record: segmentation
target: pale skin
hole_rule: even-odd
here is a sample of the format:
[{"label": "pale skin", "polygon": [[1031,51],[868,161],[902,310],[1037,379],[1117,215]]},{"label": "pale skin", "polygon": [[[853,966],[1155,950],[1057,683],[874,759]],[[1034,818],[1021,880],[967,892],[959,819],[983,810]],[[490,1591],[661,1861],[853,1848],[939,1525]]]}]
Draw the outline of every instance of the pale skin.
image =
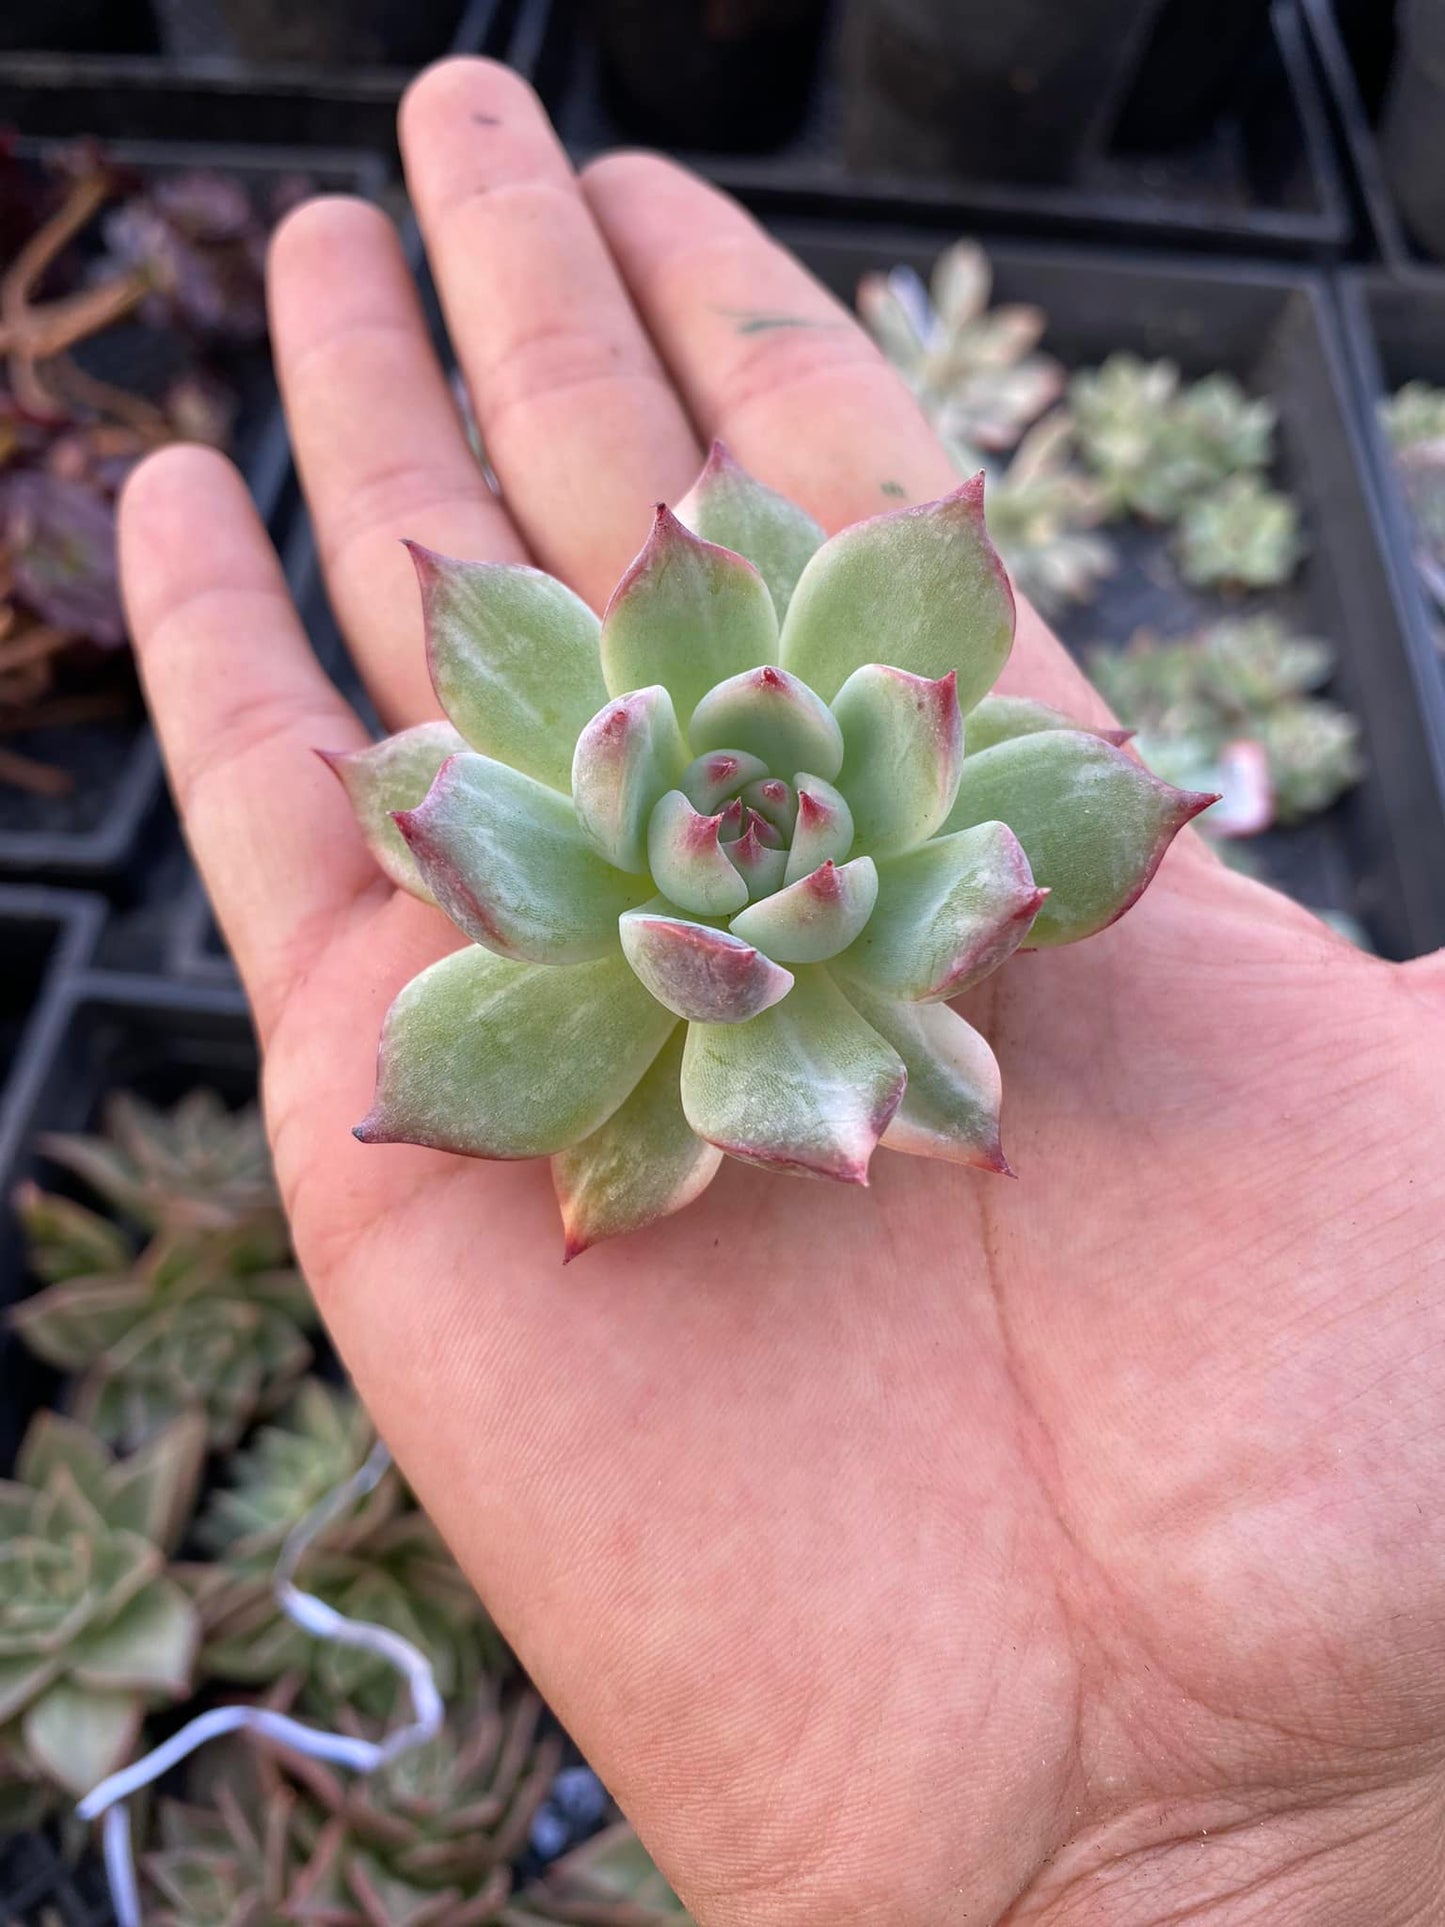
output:
[{"label": "pale skin", "polygon": [[[404,981],[457,942],[449,925],[380,881],[319,750],[357,746],[364,734],[311,657],[239,478],[216,454],[179,448],[152,457],[130,481],[121,518],[125,588],[143,673],[189,833],[245,979],[264,1048],[266,1111],[298,1251],[336,1341],[383,1433],[519,1653],[705,1927],[1246,1927],[1406,1927],[1445,1910],[1445,1548],[1436,1517],[1444,1470],[1445,972],[1438,959],[1398,968],[1358,954],[1289,902],[1224,870],[1188,832],[1127,918],[1086,945],[1015,959],[969,1006],[1003,1062],[1006,1146],[1019,1181],[880,1152],[867,1191],[726,1167],[701,1204],[564,1269],[548,1169],[357,1144],[383,1012]],[[727,200],[663,160],[619,154],[574,177],[529,90],[502,69],[468,60],[423,75],[401,116],[409,185],[503,499],[490,495],[469,453],[390,225],[369,206],[324,199],[292,215],[273,244],[270,299],[281,380],[333,598],[371,692],[392,726],[433,715],[406,535],[456,556],[537,561],[598,606],[647,533],[651,505],[687,489],[711,435],[830,527],[950,488],[952,470],[891,371],[824,292]],[[1056,643],[1026,610],[1004,687],[1103,715]]]}]

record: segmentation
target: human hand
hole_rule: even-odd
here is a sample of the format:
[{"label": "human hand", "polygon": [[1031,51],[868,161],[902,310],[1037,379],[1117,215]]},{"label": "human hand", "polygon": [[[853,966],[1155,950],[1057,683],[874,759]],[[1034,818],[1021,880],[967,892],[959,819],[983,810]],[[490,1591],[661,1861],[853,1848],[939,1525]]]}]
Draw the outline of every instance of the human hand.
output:
[{"label": "human hand", "polygon": [[[1440,1141],[1445,989],[1438,964],[1398,969],[1356,953],[1285,900],[1224,870],[1187,834],[1124,922],[1082,947],[1018,957],[967,1006],[1003,1062],[1006,1142],[1021,1182],[882,1153],[869,1191],[772,1179],[729,1163],[699,1204],[564,1271],[547,1169],[358,1144],[383,1014],[400,985],[458,941],[450,924],[378,878],[339,787],[311,751],[360,745],[364,734],[312,659],[239,479],[217,455],[188,448],[152,457],[125,494],[122,565],[139,658],[189,833],[257,1013],[275,1158],[301,1261],[365,1402],[501,1626],[705,1927],[941,1927],[941,1923],[1393,1925],[1440,1918],[1440,1764],[1445,1748],[1445,1557],[1431,1509],[1445,1461],[1436,1357],[1445,1332]],[[725,199],[664,161],[618,155],[575,180],[528,90],[502,68],[467,60],[424,75],[402,112],[408,180],[503,500],[472,461],[390,226],[369,206],[320,200],[290,217],[272,250],[273,333],[295,443],[337,610],[378,707],[394,727],[434,713],[406,535],[458,556],[537,561],[598,605],[645,538],[652,504],[688,488],[710,435],[832,528],[956,480],[910,397],[844,312]],[[1102,714],[1055,642],[1026,610],[1005,687]],[[748,311],[789,315],[794,326],[747,330]]]}]

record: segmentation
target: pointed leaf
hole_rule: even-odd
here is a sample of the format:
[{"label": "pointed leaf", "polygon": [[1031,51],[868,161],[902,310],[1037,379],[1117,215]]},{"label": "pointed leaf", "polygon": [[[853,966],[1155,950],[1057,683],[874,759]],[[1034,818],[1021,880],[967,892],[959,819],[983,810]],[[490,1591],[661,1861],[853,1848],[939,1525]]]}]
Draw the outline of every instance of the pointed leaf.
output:
[{"label": "pointed leaf", "polygon": [[1032,947],[1072,942],[1099,931],[1123,914],[1144,890],[1176,833],[1215,799],[1208,795],[1172,789],[1115,746],[1082,732],[1052,731],[1017,738],[966,758],[958,796],[947,826],[951,831],[993,818],[1007,823],[1022,844],[1036,881],[1051,893],[1028,936]]},{"label": "pointed leaf", "polygon": [[822,527],[804,510],[761,483],[737,463],[721,441],[714,440],[706,463],[690,491],[676,506],[677,519],[703,539],[744,556],[757,568],[769,590],[780,624],[803,568],[825,539]]},{"label": "pointed leaf", "polygon": [[786,884],[795,883],[829,860],[840,862],[849,855],[854,841],[854,825],[851,811],[846,800],[835,787],[806,772],[798,772],[794,778],[798,812],[784,875]]},{"label": "pointed leaf", "polygon": [[132,1600],[105,1631],[87,1637],[71,1671],[77,1683],[92,1690],[157,1692],[179,1699],[191,1689],[201,1627],[195,1606],[172,1581],[159,1577]]},{"label": "pointed leaf", "polygon": [[203,1413],[197,1410],[184,1413],[124,1460],[110,1468],[108,1476],[109,1493],[105,1511],[109,1524],[136,1532],[169,1553],[174,1550],[194,1511],[207,1451],[206,1423]]},{"label": "pointed leaf", "polygon": [[468,746],[449,722],[429,722],[401,732],[363,750],[348,752],[318,752],[343,784],[376,862],[393,883],[424,901],[434,901],[396,825],[394,814],[421,804],[446,759]]},{"label": "pointed leaf", "polygon": [[0,1725],[7,1723],[28,1704],[43,1692],[64,1664],[62,1656],[48,1653],[30,1654],[0,1655]]},{"label": "pointed leaf", "polygon": [[871,919],[836,967],[850,979],[856,975],[876,990],[905,1001],[937,1001],[957,995],[995,970],[1028,937],[1044,894],[1034,883],[1024,852],[1010,830],[1002,823],[991,823],[933,840],[904,856],[880,865],[878,899]]},{"label": "pointed leaf", "polygon": [[135,1279],[91,1281],[77,1278],[47,1288],[9,1308],[9,1323],[32,1352],[64,1371],[78,1371],[90,1365],[131,1329],[142,1312],[149,1296],[144,1282]]},{"label": "pointed leaf", "polygon": [[661,685],[653,685],[610,702],[581,732],[573,759],[572,792],[579,827],[602,857],[616,868],[633,874],[647,872],[647,833],[650,814],[663,793],[677,787],[689,760],[669,694]]},{"label": "pointed leaf", "polygon": [[523,1158],[557,1152],[597,1129],[628,1096],[669,1035],[677,1020],[648,994],[621,955],[564,969],[512,962],[470,946],[434,964],[403,989],[388,1012],[381,1043],[376,1104],[354,1134],[365,1143],[412,1142],[473,1156]]},{"label": "pointed leaf", "polygon": [[777,963],[796,964],[819,963],[839,953],[854,941],[867,923],[878,895],[878,872],[872,859],[864,855],[840,867],[828,860],[811,874],[753,904],[733,918],[729,927],[734,935],[756,946]]},{"label": "pointed leaf", "polygon": [[812,559],[799,582],[785,624],[781,648],[782,665],[830,701],[854,670],[878,660],[931,680],[957,671],[957,700],[964,715],[988,692],[1008,657],[1014,629],[1014,601],[1006,573],[988,537],[983,516],[983,477],[977,476],[938,502],[904,509],[859,523],[832,537]]},{"label": "pointed leaf", "polygon": [[781,888],[784,883],[788,854],[781,846],[771,826],[750,809],[746,812],[746,826],[744,834],[722,845],[727,858],[743,881],[750,900],[756,901]]},{"label": "pointed leaf", "polygon": [[659,682],[669,690],[685,734],[695,706],[713,685],[777,655],[777,620],[767,588],[752,564],[729,550],[698,538],[660,504],[648,541],[615,590],[604,615],[601,632],[601,660],[609,694],[619,695]]},{"label": "pointed leaf", "polygon": [[43,1191],[30,1180],[17,1185],[12,1204],[26,1237],[28,1269],[48,1282],[126,1269],[131,1259],[131,1242],[123,1229],[111,1220],[64,1197]]},{"label": "pointed leaf", "polygon": [[689,1025],[685,1044],[681,1087],[684,1113],[695,1132],[741,1160],[786,1172],[865,1184],[871,1152],[897,1109],[907,1077],[901,1058],[858,1014],[823,970],[810,970],[800,974],[789,997],[744,1025]]},{"label": "pointed leaf", "polygon": [[659,1003],[688,1021],[731,1023],[744,1022],[787,996],[793,976],[742,938],[706,925],[645,909],[626,913],[619,922],[623,952],[636,974]]},{"label": "pointed leaf", "polygon": [[421,587],[429,669],[441,706],[470,746],[565,793],[570,788],[572,750],[583,727],[608,699],[599,660],[599,619],[571,590],[542,571],[523,565],[453,560],[409,543]]},{"label": "pointed leaf", "polygon": [[851,805],[857,847],[881,857],[912,849],[932,835],[947,817],[956,793],[963,756],[963,724],[958,705],[954,672],[933,681],[876,663],[854,671],[831,704],[843,732],[845,755],[837,786]]},{"label": "pointed leaf", "polygon": [[648,838],[649,865],[653,881],[665,897],[692,915],[725,915],[747,902],[747,886],[724,851],[719,839],[722,816],[699,814],[680,790],[667,793],[657,804],[650,819]]},{"label": "pointed leaf", "polygon": [[552,1159],[552,1172],[563,1220],[567,1261],[604,1239],[634,1231],[686,1207],[708,1187],[721,1163],[722,1153],[696,1136],[687,1123],[681,1106],[680,1079],[685,1031],[680,1025],[627,1100],[600,1129]]},{"label": "pointed leaf", "polygon": [[689,738],[695,751],[726,748],[747,751],[761,759],[769,774],[780,775],[802,768],[816,770],[832,781],[842,764],[843,738],[836,719],[823,700],[797,678],[771,666],[762,666],[718,684],[701,699],[689,724]]},{"label": "pointed leaf", "polygon": [[630,877],[608,865],[581,832],[571,803],[549,787],[485,756],[467,751],[448,759],[421,806],[398,815],[397,824],[440,908],[474,941],[507,958],[563,966],[602,957],[615,947],[617,915],[654,894],[647,879]]},{"label": "pointed leaf", "polygon": [[1073,719],[1052,706],[1029,698],[990,694],[967,715],[964,734],[965,754],[975,754],[1004,741],[1044,731],[1069,730],[1093,735],[1120,746],[1135,733],[1125,728],[1097,727]]},{"label": "pointed leaf", "polygon": [[740,800],[744,806],[754,811],[777,830],[784,845],[791,839],[796,824],[797,810],[797,798],[790,784],[777,777],[767,777],[748,784],[741,794]]},{"label": "pointed leaf", "polygon": [[25,1748],[34,1764],[52,1781],[79,1798],[132,1758],[142,1725],[140,1696],[131,1693],[90,1691],[64,1679],[49,1688],[25,1713],[21,1727]]},{"label": "pointed leaf", "polygon": [[914,1155],[932,1157],[1006,1174],[1009,1168],[1000,1143],[1001,1078],[997,1062],[986,1040],[945,1003],[903,1003],[876,992],[857,977],[842,981],[843,990],[860,1014],[898,1053],[907,1068],[908,1080],[903,1099],[881,1140],[885,1148]]},{"label": "pointed leaf", "polygon": [[714,814],[726,803],[739,795],[745,786],[768,775],[767,767],[760,758],[740,752],[723,750],[710,752],[696,758],[683,773],[678,785],[696,810],[705,815]]},{"label": "pointed leaf", "polygon": [[[82,1425],[54,1411],[41,1410],[28,1426],[16,1458],[16,1478],[38,1490],[45,1487],[59,1468],[64,1467],[93,1502],[114,1463],[109,1449]],[[130,1521],[111,1521],[120,1525]]]}]

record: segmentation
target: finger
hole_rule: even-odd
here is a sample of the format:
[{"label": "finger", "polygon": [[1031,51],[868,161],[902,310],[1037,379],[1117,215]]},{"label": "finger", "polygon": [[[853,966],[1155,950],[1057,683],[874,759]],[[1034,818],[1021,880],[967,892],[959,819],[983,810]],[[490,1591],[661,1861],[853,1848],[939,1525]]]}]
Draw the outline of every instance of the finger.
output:
[{"label": "finger", "polygon": [[[745,467],[811,510],[829,530],[904,503],[931,500],[956,486],[960,478],[905,384],[847,309],[729,198],[669,161],[624,153],[595,162],[584,172],[583,188],[636,304],[704,438],[722,436]],[[1002,685],[1025,688],[1084,717],[1104,718],[1108,711],[1035,612],[1021,602],[1016,650]]]},{"label": "finger", "polygon": [[401,138],[408,183],[488,454],[512,513],[538,561],[599,607],[643,542],[655,501],[676,499],[692,483],[702,458],[690,423],[629,301],[566,158],[531,89],[513,73],[488,61],[457,59],[433,68],[411,87],[401,110]]},{"label": "finger", "polygon": [[268,296],[274,352],[300,475],[311,511],[331,601],[380,714],[397,727],[437,713],[422,646],[417,582],[402,538],[416,539],[444,553],[475,559],[526,560],[525,548],[472,454],[450,389],[432,347],[417,292],[393,226],[383,213],[369,204],[337,197],[308,202],[281,225],[271,246]]},{"label": "finger", "polygon": [[122,581],[135,652],[182,820],[265,1037],[296,975],[305,970],[326,937],[377,878],[343,792],[313,751],[360,746],[366,734],[315,661],[286,592],[281,572],[241,479],[229,462],[211,450],[180,445],[152,456],[131,475],[120,502],[119,534]]}]

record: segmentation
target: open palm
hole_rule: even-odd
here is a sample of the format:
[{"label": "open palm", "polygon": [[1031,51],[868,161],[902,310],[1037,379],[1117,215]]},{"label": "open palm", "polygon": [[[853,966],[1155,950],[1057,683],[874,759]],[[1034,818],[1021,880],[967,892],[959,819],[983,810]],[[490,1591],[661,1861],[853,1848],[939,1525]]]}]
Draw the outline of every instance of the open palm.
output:
[{"label": "open palm", "polygon": [[[1021,1182],[881,1153],[868,1192],[768,1177],[730,1164],[696,1207],[563,1271],[548,1170],[359,1144],[382,1015],[399,986],[457,941],[448,923],[379,880],[319,750],[364,740],[308,651],[238,477],[213,454],[173,449],[139,471],[123,504],[124,577],[141,663],[190,835],[251,994],[265,1050],[266,1107],[298,1251],[338,1344],[381,1428],[500,1623],[706,1927],[942,1923],[1390,1923],[1440,1918],[1440,1773],[1445,1757],[1445,1550],[1433,1520],[1445,1449],[1437,1364],[1445,1327],[1440,1150],[1445,1001],[1437,965],[1398,970],[1366,958],[1184,837],[1140,906],[1088,946],[1016,958],[969,1007],[1003,1062],[1007,1145]],[[528,90],[487,62],[449,62],[417,83],[402,113],[409,182],[502,499],[472,458],[390,226],[365,205],[322,200],[290,218],[273,249],[273,331],[295,442],[336,605],[377,705],[394,726],[433,714],[406,535],[458,556],[537,561],[599,605],[646,534],[651,504],[686,490],[712,434],[831,529],[955,479],[911,399],[840,308],[724,198],[661,160],[614,156],[575,179]],[[1101,714],[1054,641],[1026,614],[1005,686]]]}]

